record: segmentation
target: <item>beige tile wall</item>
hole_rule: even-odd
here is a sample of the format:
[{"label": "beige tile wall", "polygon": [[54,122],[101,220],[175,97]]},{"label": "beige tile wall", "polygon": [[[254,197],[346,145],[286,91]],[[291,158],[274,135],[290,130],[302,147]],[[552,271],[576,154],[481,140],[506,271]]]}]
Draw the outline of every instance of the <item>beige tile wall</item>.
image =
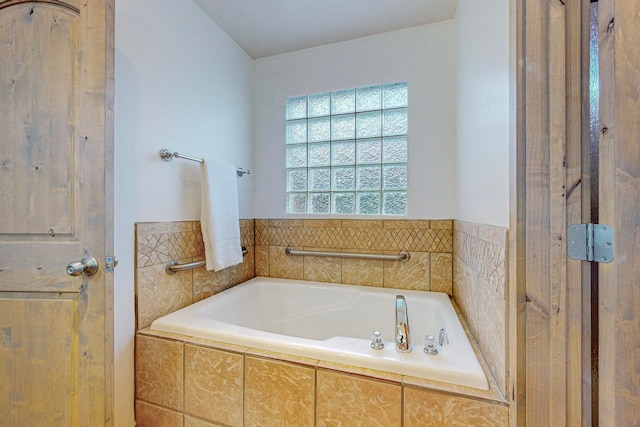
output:
[{"label": "beige tile wall", "polygon": [[135,406],[136,420],[136,427],[182,427],[184,415],[182,412],[178,412],[140,400],[136,400]]},{"label": "beige tile wall", "polygon": [[400,427],[402,418],[402,384],[389,381],[383,381],[322,369],[317,372],[317,401],[316,405],[317,421],[316,426],[329,426],[350,425]]},{"label": "beige tile wall", "polygon": [[312,426],[315,418],[314,407],[316,380],[315,369],[311,366],[301,365],[251,356],[245,356],[245,377],[246,385],[244,397],[245,409],[244,425],[248,427],[278,427],[287,425],[296,426]]},{"label": "beige tile wall", "polygon": [[204,247],[199,221],[139,223],[135,224],[136,254],[135,280],[136,284],[136,312],[137,330],[147,327],[157,318],[210,296],[230,287],[254,277],[254,220],[241,220],[240,225],[242,245],[249,250],[242,264],[228,268],[218,272],[207,271],[204,267],[179,272],[173,275],[168,275],[165,270],[167,263],[174,260],[180,263],[185,263],[204,259]]},{"label": "beige tile wall", "polygon": [[[439,291],[452,294],[453,248],[453,225],[451,220],[304,220],[256,219],[255,224],[255,259],[256,275],[260,276],[406,289]],[[348,259],[305,256],[287,256],[284,249],[288,246],[300,250],[310,250],[386,254],[396,254],[402,251],[410,251],[411,257],[409,262]]]},{"label": "beige tile wall", "polygon": [[[177,335],[156,333],[146,330],[136,334],[136,419],[139,426],[169,427],[242,426],[308,426],[416,426],[508,426],[508,412],[506,404],[495,400],[495,392],[484,392],[455,386],[442,392],[433,387],[416,385],[410,377],[322,362],[204,340],[184,342]],[[154,357],[160,352],[170,355],[159,358]]]},{"label": "beige tile wall", "polygon": [[453,263],[454,269],[453,292],[454,298],[467,321],[470,332],[480,349],[502,392],[507,396],[507,368],[506,364],[507,344],[507,313],[506,272],[507,228],[455,220],[454,225],[454,253]]},{"label": "beige tile wall", "polygon": [[[167,263],[174,260],[180,263],[202,260],[204,256],[204,247],[199,221],[137,223],[135,228],[136,248],[136,308],[137,330],[147,327],[156,319],[256,276],[276,277],[324,282],[443,292],[452,294],[453,272],[453,222],[449,220],[302,220],[240,220],[242,243],[249,251],[242,264],[217,272],[208,271],[203,267],[167,275],[165,269]],[[395,254],[406,250],[412,254],[409,262],[348,259],[305,256],[287,256],[284,251],[287,246],[309,250],[387,254]]]},{"label": "beige tile wall", "polygon": [[441,393],[435,393],[429,390],[405,387],[404,392],[405,409],[404,420],[404,427],[439,427],[443,426],[454,427],[504,426],[508,425],[508,407]]},{"label": "beige tile wall", "polygon": [[184,371],[184,412],[203,419],[235,427],[242,426],[242,407],[244,380],[243,375],[243,355],[189,344],[185,344],[184,349],[185,366]]},{"label": "beige tile wall", "polygon": [[184,391],[183,387],[184,381],[184,356],[183,343],[150,337],[146,337],[136,342],[135,356],[136,386],[136,398],[172,410],[183,412]]}]

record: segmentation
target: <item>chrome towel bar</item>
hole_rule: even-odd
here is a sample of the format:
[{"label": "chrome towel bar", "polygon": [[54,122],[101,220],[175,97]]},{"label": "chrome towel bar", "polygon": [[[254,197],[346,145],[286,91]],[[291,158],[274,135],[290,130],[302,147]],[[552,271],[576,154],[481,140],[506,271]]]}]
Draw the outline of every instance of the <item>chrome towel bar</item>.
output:
[{"label": "chrome towel bar", "polygon": [[[178,153],[179,152],[171,152],[167,149],[163,149],[158,153],[163,161],[168,162],[176,158],[180,158],[201,163],[203,163],[205,159],[193,157]],[[245,174],[250,174],[250,170],[238,168],[236,170],[238,176],[241,177]]]},{"label": "chrome towel bar", "polygon": [[[177,272],[197,268],[203,266],[207,263],[204,259],[200,261],[196,261],[190,263],[180,264],[176,261],[172,261],[168,263],[165,268],[166,273],[170,275],[176,274]],[[248,252],[247,248],[243,246],[242,249],[242,255],[245,256]]]},{"label": "chrome towel bar", "polygon": [[410,260],[410,252],[404,251],[397,255],[377,254],[356,253],[342,252],[327,252],[317,251],[295,250],[291,249],[291,247],[287,247],[284,252],[288,255],[301,256],[315,256],[326,257],[349,258],[381,260],[401,261],[406,262]]}]

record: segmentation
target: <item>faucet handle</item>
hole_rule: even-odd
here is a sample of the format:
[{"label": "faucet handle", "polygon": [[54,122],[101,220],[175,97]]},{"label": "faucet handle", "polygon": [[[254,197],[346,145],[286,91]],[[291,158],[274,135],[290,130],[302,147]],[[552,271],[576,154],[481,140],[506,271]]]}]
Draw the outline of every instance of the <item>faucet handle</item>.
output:
[{"label": "faucet handle", "polygon": [[372,338],[371,347],[372,349],[379,350],[384,348],[384,343],[380,332],[376,330],[372,332]]},{"label": "faucet handle", "polygon": [[424,352],[429,355],[436,355],[439,353],[438,352],[435,339],[432,335],[427,335],[424,340]]},{"label": "faucet handle", "polygon": [[441,347],[445,344],[449,345],[449,341],[447,332],[443,327],[440,331],[439,336],[439,344]]}]

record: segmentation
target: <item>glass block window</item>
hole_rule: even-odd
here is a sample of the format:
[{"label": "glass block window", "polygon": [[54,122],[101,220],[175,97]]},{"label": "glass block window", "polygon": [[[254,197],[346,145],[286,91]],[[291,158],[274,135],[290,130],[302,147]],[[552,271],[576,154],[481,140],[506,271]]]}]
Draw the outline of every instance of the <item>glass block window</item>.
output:
[{"label": "glass block window", "polygon": [[328,214],[405,215],[407,208],[408,169],[408,143],[407,82],[392,83],[288,98],[286,102],[286,212],[293,214]]}]

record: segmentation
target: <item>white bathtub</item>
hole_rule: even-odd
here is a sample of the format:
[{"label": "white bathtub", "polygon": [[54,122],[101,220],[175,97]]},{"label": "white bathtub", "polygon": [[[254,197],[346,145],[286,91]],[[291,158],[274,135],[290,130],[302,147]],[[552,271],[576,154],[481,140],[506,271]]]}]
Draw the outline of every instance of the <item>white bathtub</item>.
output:
[{"label": "white bathtub", "polygon": [[[175,333],[312,358],[320,360],[379,370],[487,390],[488,382],[447,295],[443,293],[413,291],[330,284],[258,277],[199,302],[158,319],[152,323],[151,330]],[[404,294],[408,307],[412,352],[402,353],[396,351],[394,342],[395,314],[395,296]],[[443,327],[447,332],[449,344],[437,348],[440,352],[434,356],[423,353],[423,341],[426,334],[437,338]],[[374,330],[381,331],[385,346],[382,350],[371,349],[371,335]]]}]

